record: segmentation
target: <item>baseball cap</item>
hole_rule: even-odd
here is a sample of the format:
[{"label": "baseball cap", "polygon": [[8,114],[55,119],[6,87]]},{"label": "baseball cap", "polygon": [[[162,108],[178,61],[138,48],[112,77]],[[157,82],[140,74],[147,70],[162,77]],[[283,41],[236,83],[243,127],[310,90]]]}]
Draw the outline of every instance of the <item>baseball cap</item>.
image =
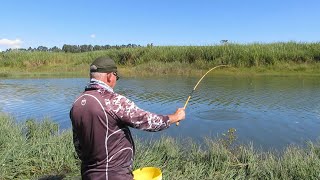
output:
[{"label": "baseball cap", "polygon": [[95,59],[90,66],[90,72],[97,72],[106,73],[113,72],[117,72],[117,67],[113,59],[112,59],[108,57],[100,57],[96,59]]}]

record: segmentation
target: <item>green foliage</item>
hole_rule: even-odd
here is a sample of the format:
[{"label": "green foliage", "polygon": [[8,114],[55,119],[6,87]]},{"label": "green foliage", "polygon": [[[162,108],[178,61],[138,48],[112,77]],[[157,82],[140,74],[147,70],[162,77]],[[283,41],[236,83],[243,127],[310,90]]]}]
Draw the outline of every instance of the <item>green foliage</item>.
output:
[{"label": "green foliage", "polygon": [[65,176],[68,174],[79,174],[79,160],[76,158],[72,142],[72,135],[70,131],[58,133],[58,125],[48,120],[37,122],[33,120],[29,120],[22,124],[17,124],[9,117],[1,114],[0,119],[1,126],[0,129],[0,179],[33,179],[37,177],[49,175],[61,175]]},{"label": "green foliage", "polygon": [[[94,47],[87,45],[79,46],[79,53],[68,53],[70,50],[64,50],[65,52],[52,51],[48,52],[39,52],[17,51],[3,52],[0,58],[0,67],[7,67],[19,70],[36,70],[42,67],[53,67],[58,66],[57,70],[63,68],[70,71],[74,71],[84,68],[80,65],[89,65],[93,60],[99,56],[109,56],[115,60],[118,64],[128,66],[136,66],[147,63],[151,61],[165,63],[170,63],[175,62],[192,64],[194,68],[207,69],[203,64],[209,65],[227,64],[236,67],[257,67],[272,66],[287,63],[293,63],[297,64],[306,63],[315,63],[319,62],[320,52],[320,42],[311,43],[285,42],[287,43],[278,42],[280,43],[261,44],[257,43],[249,44],[235,44],[229,43],[221,45],[207,46],[158,46],[146,47],[134,46],[136,47],[107,48],[102,51],[92,51]],[[72,48],[69,44],[65,49]]]},{"label": "green foliage", "polygon": [[35,120],[31,119],[30,119],[25,122],[24,128],[26,139],[32,141],[30,140],[37,139],[47,139],[53,136],[59,135],[58,134],[58,124],[52,123],[54,122],[47,120],[49,119],[44,119],[41,123],[37,123]]},{"label": "green foliage", "polygon": [[227,133],[224,133],[222,134],[223,136],[220,140],[222,144],[225,148],[230,149],[233,144],[237,138],[236,134],[234,133],[236,133],[236,129],[235,128],[231,128],[229,129],[228,129]]},{"label": "green foliage", "polygon": [[[200,145],[190,140],[179,140],[168,137],[164,137],[160,139],[147,142],[139,140],[136,141],[136,154],[134,162],[134,169],[149,166],[155,166],[161,168],[163,175],[163,179],[177,180],[180,179],[219,179],[282,179],[286,180],[297,179],[320,179],[320,142],[316,144],[308,141],[308,148],[303,148],[292,146],[287,147],[284,151],[279,154],[271,152],[261,152],[255,151],[251,145],[241,145],[235,146],[235,142],[236,138],[235,129],[231,128],[220,139],[216,140],[209,138],[205,138],[205,144]],[[48,120],[39,121],[31,120],[18,124],[14,122],[15,120],[6,115],[0,114],[0,179],[22,179],[53,178],[79,179],[80,175],[80,163],[76,156],[72,142],[72,135],[71,130],[59,132],[56,124]]]}]

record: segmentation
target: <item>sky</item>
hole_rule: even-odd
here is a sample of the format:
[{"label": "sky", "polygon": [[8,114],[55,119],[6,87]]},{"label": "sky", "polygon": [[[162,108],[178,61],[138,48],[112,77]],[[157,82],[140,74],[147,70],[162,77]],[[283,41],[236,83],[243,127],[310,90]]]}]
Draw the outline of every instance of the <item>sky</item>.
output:
[{"label": "sky", "polygon": [[222,39],[234,43],[264,43],[293,41],[302,42],[320,42],[320,0],[269,0],[265,1],[253,0],[160,0],[124,0],[120,1],[98,0],[54,0],[50,1],[44,0],[9,0],[0,2],[0,50],[5,50],[9,48],[23,48],[43,46],[50,47],[56,46],[60,48],[65,44],[78,45],[90,44],[95,45],[111,45],[134,44],[145,46],[150,43],[156,46],[172,45],[176,46],[183,45],[212,45],[219,44]]}]

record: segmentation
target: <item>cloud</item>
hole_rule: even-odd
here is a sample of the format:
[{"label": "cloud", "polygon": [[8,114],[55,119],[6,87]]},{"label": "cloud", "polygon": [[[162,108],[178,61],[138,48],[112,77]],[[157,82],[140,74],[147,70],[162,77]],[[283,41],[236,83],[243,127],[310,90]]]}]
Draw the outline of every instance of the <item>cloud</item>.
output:
[{"label": "cloud", "polygon": [[95,34],[91,34],[90,36],[91,38],[95,38],[97,36]]},{"label": "cloud", "polygon": [[22,43],[24,43],[19,39],[12,40],[6,39],[0,39],[0,46],[3,46],[7,48],[20,48]]}]

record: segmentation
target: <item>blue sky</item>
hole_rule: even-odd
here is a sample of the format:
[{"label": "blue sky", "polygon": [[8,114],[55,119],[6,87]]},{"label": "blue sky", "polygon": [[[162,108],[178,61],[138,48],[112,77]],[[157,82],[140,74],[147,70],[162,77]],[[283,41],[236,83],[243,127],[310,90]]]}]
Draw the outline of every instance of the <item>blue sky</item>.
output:
[{"label": "blue sky", "polygon": [[144,45],[151,43],[155,45],[211,45],[218,44],[223,38],[235,43],[246,43],[259,42],[264,43],[284,41],[319,42],[320,36],[320,0],[270,0],[266,1],[252,0],[196,0],[192,1],[168,0],[160,0],[156,1],[148,0],[120,1],[94,0],[88,1],[76,0],[55,0],[49,1],[31,0],[27,1],[15,0],[1,1],[0,10],[0,49],[37,47],[41,45],[49,47],[57,46],[61,48],[63,44],[121,45],[130,43]]}]

